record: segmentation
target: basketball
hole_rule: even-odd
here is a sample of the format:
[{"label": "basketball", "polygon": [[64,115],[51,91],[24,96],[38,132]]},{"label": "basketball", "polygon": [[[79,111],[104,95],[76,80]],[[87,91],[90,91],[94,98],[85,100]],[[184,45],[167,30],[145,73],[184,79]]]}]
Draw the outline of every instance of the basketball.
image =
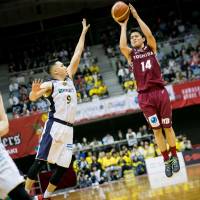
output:
[{"label": "basketball", "polygon": [[115,3],[112,8],[111,13],[113,18],[118,21],[121,22],[125,21],[129,16],[130,12],[129,6],[125,3],[121,1],[119,1]]}]

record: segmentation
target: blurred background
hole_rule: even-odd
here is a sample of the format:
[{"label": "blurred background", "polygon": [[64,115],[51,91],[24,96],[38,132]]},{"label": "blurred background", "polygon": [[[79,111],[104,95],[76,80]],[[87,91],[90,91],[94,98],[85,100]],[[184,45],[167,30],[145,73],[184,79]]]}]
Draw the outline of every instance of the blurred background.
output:
[{"label": "blurred background", "polygon": [[[133,76],[129,71],[129,67],[119,50],[119,25],[111,18],[111,7],[116,1],[110,0],[0,0],[0,90],[3,95],[5,105],[10,121],[10,133],[1,139],[1,140],[22,173],[26,176],[27,171],[32,163],[36,153],[38,143],[47,114],[49,104],[47,100],[42,98],[36,102],[30,102],[28,97],[34,78],[41,78],[46,81],[49,77],[45,70],[48,63],[56,58],[68,66],[82,29],[81,21],[84,16],[91,25],[86,38],[85,48],[78,71],[74,79],[74,83],[77,89],[78,107],[74,137],[74,156],[70,173],[73,180],[61,188],[72,186],[76,188],[83,188],[120,179],[124,176],[124,171],[132,169],[135,176],[146,174],[145,158],[155,157],[160,155],[152,133],[139,108],[137,99],[136,84]],[[124,2],[133,4],[142,18],[150,28],[158,43],[158,57],[167,89],[170,95],[173,111],[173,126],[177,136],[177,149],[191,159],[187,160],[188,164],[200,163],[199,157],[192,160],[194,154],[200,155],[200,54],[200,16],[198,0],[169,0],[165,1],[159,0],[137,0]],[[128,25],[128,33],[132,27],[139,27],[131,16]],[[54,166],[47,166],[43,171],[51,172]],[[109,173],[103,173],[111,166],[115,168]],[[41,192],[42,188],[37,189],[33,193]],[[98,172],[100,174],[98,178],[93,174]]]}]

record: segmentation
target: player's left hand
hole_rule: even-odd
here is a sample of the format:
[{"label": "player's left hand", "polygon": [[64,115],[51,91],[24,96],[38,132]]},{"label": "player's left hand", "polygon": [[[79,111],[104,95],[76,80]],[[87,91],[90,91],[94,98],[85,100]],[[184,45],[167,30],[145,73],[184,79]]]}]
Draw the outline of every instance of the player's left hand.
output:
[{"label": "player's left hand", "polygon": [[41,90],[40,85],[41,85],[43,81],[40,79],[35,79],[32,84],[32,92],[39,92],[37,91]]},{"label": "player's left hand", "polygon": [[139,16],[136,10],[133,6],[133,5],[129,3],[129,7],[132,14],[134,18],[137,18],[135,19],[139,18]]},{"label": "player's left hand", "polygon": [[82,23],[83,27],[83,31],[86,32],[87,32],[90,26],[90,24],[87,25],[86,20],[87,19],[83,18]]}]

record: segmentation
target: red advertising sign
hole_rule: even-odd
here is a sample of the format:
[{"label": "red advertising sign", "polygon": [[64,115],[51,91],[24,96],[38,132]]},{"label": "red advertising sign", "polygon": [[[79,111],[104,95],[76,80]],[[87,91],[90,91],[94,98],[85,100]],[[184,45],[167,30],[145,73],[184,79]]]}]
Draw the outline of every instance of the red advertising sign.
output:
[{"label": "red advertising sign", "polygon": [[41,119],[42,114],[35,114],[35,115],[23,117],[16,119],[11,120],[9,124],[9,133],[0,139],[3,144],[8,152],[9,152],[10,156],[14,159],[22,157],[29,155],[35,154],[37,149],[38,143],[40,136],[43,123]]},{"label": "red advertising sign", "polygon": [[199,164],[200,162],[200,149],[192,149],[191,151],[187,151],[183,152],[183,155],[186,165],[195,164]]},{"label": "red advertising sign", "polygon": [[172,107],[175,108],[179,108],[192,105],[199,104],[200,104],[200,80],[196,80],[198,81],[192,81],[180,84],[177,84],[173,85],[173,88],[175,96],[175,100],[173,101],[172,102]]}]

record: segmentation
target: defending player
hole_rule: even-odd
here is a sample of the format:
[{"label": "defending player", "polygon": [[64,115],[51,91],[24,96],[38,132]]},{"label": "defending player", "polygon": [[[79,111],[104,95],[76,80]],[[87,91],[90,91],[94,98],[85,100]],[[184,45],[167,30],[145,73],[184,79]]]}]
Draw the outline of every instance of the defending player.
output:
[{"label": "defending player", "polygon": [[[26,200],[31,200],[31,199],[25,190],[23,184],[24,180],[22,176],[20,175],[18,170],[16,166],[1,142],[0,143],[0,199],[4,199],[7,195],[13,200],[19,200],[17,199]],[[0,95],[0,137],[1,137],[8,133],[9,129],[8,119],[4,109],[3,102],[1,94]]]},{"label": "defending player", "polygon": [[28,177],[26,181],[25,189],[29,192],[38,173],[45,162],[46,161],[57,165],[57,168],[51,178],[48,186],[44,194],[44,198],[48,198],[55,189],[57,185],[63,174],[69,166],[71,161],[72,155],[73,133],[73,125],[75,118],[76,109],[77,105],[77,99],[76,90],[73,83],[73,77],[77,70],[84,47],[85,39],[86,34],[90,25],[87,25],[85,19],[82,20],[83,29],[74,53],[69,66],[67,67],[62,63],[58,61],[53,63],[49,65],[48,71],[52,78],[52,80],[47,82],[42,83],[40,80],[35,80],[32,85],[32,90],[29,96],[31,101],[34,101],[41,97],[41,96],[46,95],[50,102],[51,102],[49,115],[43,131],[35,161],[28,173]]},{"label": "defending player", "polygon": [[[117,22],[121,26],[120,45],[120,49],[122,53],[126,58],[130,66],[130,71],[134,73],[137,85],[139,105],[143,112],[145,117],[152,128],[155,136],[156,141],[162,153],[164,159],[165,165],[165,173],[167,177],[171,177],[173,174],[173,172],[178,172],[180,169],[179,163],[176,152],[176,140],[174,131],[172,127],[172,114],[170,102],[168,93],[165,88],[161,73],[160,66],[157,60],[156,55],[157,48],[156,45],[156,41],[149,28],[143,21],[139,16],[137,12],[133,6],[129,4],[130,9],[133,16],[137,21],[140,27],[141,31],[137,30],[133,30],[130,36],[130,40],[132,48],[128,47],[126,34],[127,30],[127,25],[128,19],[122,23]],[[167,149],[167,143],[168,143],[170,147],[171,156],[170,158]],[[164,130],[166,137],[166,143],[162,130]]]}]

